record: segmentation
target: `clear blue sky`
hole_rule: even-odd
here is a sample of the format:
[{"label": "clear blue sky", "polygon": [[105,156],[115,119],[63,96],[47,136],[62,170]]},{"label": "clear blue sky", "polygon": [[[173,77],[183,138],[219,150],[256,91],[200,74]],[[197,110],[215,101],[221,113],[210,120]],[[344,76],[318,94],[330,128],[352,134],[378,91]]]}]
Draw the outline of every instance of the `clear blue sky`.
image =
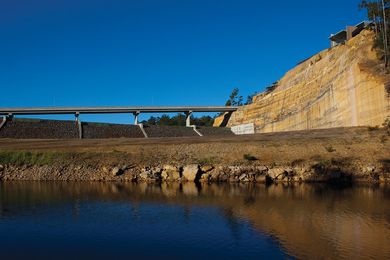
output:
[{"label": "clear blue sky", "polygon": [[[348,24],[355,24],[365,18],[365,12],[357,10],[360,0],[330,0],[326,1],[298,0],[263,1],[258,0],[63,0],[0,0],[0,107],[62,106],[159,105],[224,105],[226,98],[234,87],[238,87],[244,96],[256,91],[261,91],[302,60],[329,46],[328,35],[342,29]],[[125,115],[107,116],[84,116],[87,120],[98,121],[127,122],[131,116]]]}]

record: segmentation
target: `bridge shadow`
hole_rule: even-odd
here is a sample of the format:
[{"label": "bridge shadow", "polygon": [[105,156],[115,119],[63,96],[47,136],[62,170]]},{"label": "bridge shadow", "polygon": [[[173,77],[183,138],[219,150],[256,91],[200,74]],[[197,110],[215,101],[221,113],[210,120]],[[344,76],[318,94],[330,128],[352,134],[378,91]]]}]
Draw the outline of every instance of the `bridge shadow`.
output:
[{"label": "bridge shadow", "polygon": [[233,112],[228,112],[224,114],[224,118],[222,122],[219,126],[220,127],[226,127],[231,117],[232,113]]}]

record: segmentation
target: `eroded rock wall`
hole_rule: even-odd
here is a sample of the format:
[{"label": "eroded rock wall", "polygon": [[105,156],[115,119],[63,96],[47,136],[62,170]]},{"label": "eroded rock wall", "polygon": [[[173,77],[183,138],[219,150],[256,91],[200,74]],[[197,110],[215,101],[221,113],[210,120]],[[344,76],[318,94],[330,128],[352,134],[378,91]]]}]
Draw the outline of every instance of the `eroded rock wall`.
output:
[{"label": "eroded rock wall", "polygon": [[[268,132],[300,130],[339,127],[362,126],[372,126],[381,125],[390,114],[390,101],[389,94],[386,88],[388,84],[388,76],[384,73],[382,63],[373,47],[375,33],[367,30],[344,44],[321,52],[315,55],[288,72],[279,82],[278,87],[270,93],[263,93],[255,96],[253,104],[241,107],[231,117],[228,123],[228,127],[250,123],[254,123],[256,132]],[[216,119],[216,124],[221,120]]]}]

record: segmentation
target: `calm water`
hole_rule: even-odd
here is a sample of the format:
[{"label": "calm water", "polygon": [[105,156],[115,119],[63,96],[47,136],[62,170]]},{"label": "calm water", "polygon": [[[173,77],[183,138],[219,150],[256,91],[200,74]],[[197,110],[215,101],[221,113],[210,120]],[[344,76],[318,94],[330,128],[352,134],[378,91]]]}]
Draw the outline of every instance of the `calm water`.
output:
[{"label": "calm water", "polygon": [[158,257],[185,258],[310,258],[349,258],[390,258],[390,188],[385,186],[332,187],[319,185],[272,186],[240,185],[209,185],[197,186],[193,184],[148,185],[143,184],[21,182],[0,183],[0,253],[2,259],[25,257],[83,258],[87,257],[104,258]]}]

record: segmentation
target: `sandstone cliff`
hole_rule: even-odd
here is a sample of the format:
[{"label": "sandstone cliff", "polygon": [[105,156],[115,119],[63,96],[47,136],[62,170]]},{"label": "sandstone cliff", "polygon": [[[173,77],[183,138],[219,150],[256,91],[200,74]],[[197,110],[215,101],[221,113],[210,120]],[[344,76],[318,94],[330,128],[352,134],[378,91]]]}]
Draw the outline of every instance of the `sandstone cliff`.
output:
[{"label": "sandstone cliff", "polygon": [[[244,124],[253,123],[257,132],[266,132],[300,130],[324,128],[358,126],[372,126],[381,125],[390,114],[390,93],[386,89],[389,84],[388,76],[383,71],[382,61],[378,57],[377,53],[373,47],[375,33],[371,31],[365,30],[359,35],[344,44],[323,51],[313,56],[288,72],[279,82],[278,86],[273,92],[260,94],[254,97],[253,104],[241,107],[233,114],[228,122],[229,127]],[[215,127],[222,122],[222,118],[216,118]]]}]

